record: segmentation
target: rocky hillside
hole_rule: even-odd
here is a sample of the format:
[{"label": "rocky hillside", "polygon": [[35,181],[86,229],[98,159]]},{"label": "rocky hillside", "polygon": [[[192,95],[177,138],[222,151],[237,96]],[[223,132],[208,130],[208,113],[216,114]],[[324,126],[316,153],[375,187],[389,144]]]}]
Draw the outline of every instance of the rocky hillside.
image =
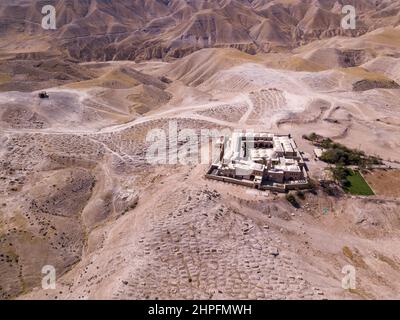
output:
[{"label": "rocky hillside", "polygon": [[[296,47],[315,40],[339,35],[358,36],[372,30],[386,26],[397,26],[400,21],[400,0],[365,0],[361,1],[327,0],[198,0],[194,1],[174,0],[124,0],[114,1],[92,0],[56,0],[43,2],[39,0],[3,0],[0,4],[0,39],[5,45],[0,50],[0,56],[12,54],[40,56],[40,52],[62,53],[81,60],[138,60],[156,58],[181,57],[202,48],[215,47],[233,47],[249,53],[279,51]],[[339,24],[343,16],[341,12],[342,6],[350,3],[356,7],[358,16],[357,30],[344,31]],[[52,3],[57,8],[57,31],[44,31],[41,27],[42,5]]]}]

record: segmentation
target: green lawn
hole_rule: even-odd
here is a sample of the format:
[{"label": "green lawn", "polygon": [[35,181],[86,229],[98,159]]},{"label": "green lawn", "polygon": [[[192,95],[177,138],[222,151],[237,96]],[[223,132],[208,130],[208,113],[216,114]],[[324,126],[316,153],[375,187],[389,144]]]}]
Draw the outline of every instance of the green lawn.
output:
[{"label": "green lawn", "polygon": [[355,172],[351,170],[349,175],[347,176],[347,180],[350,182],[351,186],[346,188],[346,192],[347,192],[353,195],[358,195],[369,196],[374,195],[374,193],[362,176],[358,171]]}]

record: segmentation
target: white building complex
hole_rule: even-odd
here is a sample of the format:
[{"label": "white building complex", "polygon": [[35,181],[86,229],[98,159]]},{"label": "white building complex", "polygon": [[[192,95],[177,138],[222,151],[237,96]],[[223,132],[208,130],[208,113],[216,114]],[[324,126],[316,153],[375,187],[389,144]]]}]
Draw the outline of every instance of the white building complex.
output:
[{"label": "white building complex", "polygon": [[283,192],[294,189],[304,189],[309,187],[309,179],[303,157],[296,144],[290,135],[276,135],[268,133],[234,133],[231,138],[223,138],[219,144],[220,154],[218,161],[211,166],[206,176],[211,179],[234,183],[256,188],[262,190],[270,190]]}]

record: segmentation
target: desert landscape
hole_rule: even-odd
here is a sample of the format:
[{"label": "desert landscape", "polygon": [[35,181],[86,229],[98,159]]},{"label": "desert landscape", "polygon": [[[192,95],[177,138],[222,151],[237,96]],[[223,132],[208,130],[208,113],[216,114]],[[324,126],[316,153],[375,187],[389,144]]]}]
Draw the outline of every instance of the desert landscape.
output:
[{"label": "desert landscape", "polygon": [[[283,0],[165,1],[158,0],[84,1],[49,1],[57,11],[57,30],[44,30],[41,26],[43,1],[2,0],[0,7],[0,299],[83,299],[211,299],[400,299],[400,1]],[[302,154],[309,179],[309,188],[284,192],[265,191],[206,178],[211,162],[201,162],[202,155],[219,151],[203,132],[264,132],[291,136]],[[168,161],[152,164],[148,154],[154,143],[148,136],[162,132]],[[357,12],[357,29],[345,31],[341,26],[342,6],[352,4]],[[43,266],[55,266],[56,289],[42,287]],[[342,281],[345,266],[352,266],[356,273],[356,287],[344,289]],[[171,161],[173,142],[179,146],[181,157],[189,161]],[[189,130],[196,139],[194,143],[184,134]],[[49,97],[39,97],[44,90]]]}]

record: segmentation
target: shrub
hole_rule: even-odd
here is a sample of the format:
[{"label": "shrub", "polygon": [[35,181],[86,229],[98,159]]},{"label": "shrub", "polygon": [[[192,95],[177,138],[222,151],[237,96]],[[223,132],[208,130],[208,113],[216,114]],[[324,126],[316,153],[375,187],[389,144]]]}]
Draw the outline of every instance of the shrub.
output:
[{"label": "shrub", "polygon": [[313,142],[317,142],[323,139],[323,137],[319,135],[314,132],[310,133],[312,134],[307,135],[303,135],[303,139],[308,140]]}]

